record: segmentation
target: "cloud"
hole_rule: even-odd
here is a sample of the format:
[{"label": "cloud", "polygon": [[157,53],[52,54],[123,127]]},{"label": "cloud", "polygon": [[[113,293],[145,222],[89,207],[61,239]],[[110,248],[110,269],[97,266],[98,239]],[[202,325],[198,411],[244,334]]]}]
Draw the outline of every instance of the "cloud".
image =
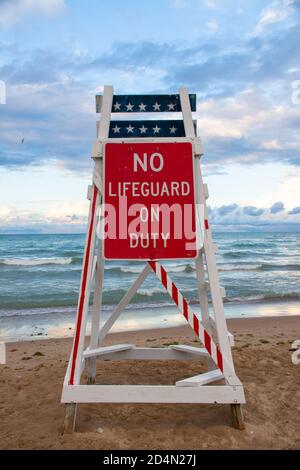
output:
[{"label": "cloud", "polygon": [[188,2],[187,0],[170,0],[170,3],[172,7],[179,8],[187,6]]},{"label": "cloud", "polygon": [[[198,103],[199,133],[204,140],[206,158],[205,163],[212,166],[230,163],[250,164],[274,161],[296,165],[300,165],[300,106],[293,106],[291,102],[291,82],[298,74],[298,52],[300,40],[300,24],[294,24],[265,37],[246,38],[237,45],[219,43],[215,34],[196,43],[164,43],[141,41],[133,43],[119,42],[100,54],[93,54],[87,51],[80,51],[72,46],[58,50],[53,48],[28,50],[19,45],[1,43],[0,76],[7,83],[7,105],[1,108],[0,151],[0,165],[7,166],[37,165],[50,160],[59,161],[63,165],[79,170],[89,168],[91,143],[95,135],[94,95],[101,79],[102,83],[113,83],[117,92],[122,93],[156,92],[161,93],[176,90],[183,84],[198,94]],[[45,2],[54,9],[55,2]],[[26,145],[19,145],[24,136]]]},{"label": "cloud", "polygon": [[221,216],[227,215],[231,213],[237,209],[238,207],[238,205],[236,204],[233,204],[229,205],[224,205],[219,208],[218,209],[218,214]]},{"label": "cloud", "polygon": [[[88,201],[84,200],[66,200],[62,201],[58,200],[50,201],[45,202],[43,209],[35,210],[33,205],[24,201],[20,204],[0,205],[0,233],[29,232],[57,233],[64,232],[84,232],[86,228],[88,209]],[[216,207],[209,207],[209,216],[210,222],[214,229],[225,230],[268,230],[293,231],[300,229],[300,207],[294,208],[292,211],[288,212],[283,209],[272,213],[265,208],[253,206],[243,206],[233,203],[233,204]],[[283,204],[282,202],[276,202],[272,207],[278,205]]]},{"label": "cloud", "polygon": [[298,207],[294,207],[291,211],[288,212],[289,215],[296,215],[300,214],[300,206],[296,206]]},{"label": "cloud", "polygon": [[287,18],[294,13],[294,6],[298,0],[275,0],[267,7],[262,10],[259,20],[256,25],[254,31],[253,35],[258,35],[262,33],[267,27],[276,23],[281,22]]},{"label": "cloud", "polygon": [[259,208],[257,208],[253,206],[248,206],[243,208],[243,213],[252,217],[257,217],[263,214],[264,210],[265,209]]},{"label": "cloud", "polygon": [[217,0],[204,0],[203,2],[206,7],[210,9],[215,9],[217,8],[216,1]]},{"label": "cloud", "polygon": [[210,31],[215,32],[219,29],[219,25],[218,24],[215,20],[208,21],[206,25],[207,27]]},{"label": "cloud", "polygon": [[280,201],[279,202],[275,202],[271,207],[270,210],[271,214],[276,214],[283,211],[285,208],[284,203]]},{"label": "cloud", "polygon": [[280,144],[278,143],[277,139],[272,139],[271,141],[267,141],[262,143],[262,148],[273,150],[278,150],[282,148]]},{"label": "cloud", "polygon": [[214,229],[223,230],[247,230],[282,231],[298,231],[300,228],[300,208],[296,208],[293,211],[287,212],[284,208],[280,210],[282,202],[278,202],[273,204],[278,210],[272,213],[271,211],[266,208],[253,206],[241,206],[237,204],[233,204],[226,206],[209,208],[209,216],[210,222]]},{"label": "cloud", "polygon": [[0,29],[13,25],[18,23],[26,17],[30,15],[37,14],[49,17],[53,16],[61,12],[64,8],[64,0],[0,0]]}]

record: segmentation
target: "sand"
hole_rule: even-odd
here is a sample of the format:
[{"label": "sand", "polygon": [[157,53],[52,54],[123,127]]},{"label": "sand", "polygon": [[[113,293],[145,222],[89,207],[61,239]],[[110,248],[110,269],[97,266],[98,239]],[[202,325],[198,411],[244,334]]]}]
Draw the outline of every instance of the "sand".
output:
[{"label": "sand", "polygon": [[[7,346],[7,366],[0,365],[0,449],[300,449],[300,365],[292,365],[289,348],[292,341],[300,338],[300,316],[283,317],[236,319],[228,321],[229,328],[235,335],[236,345],[233,352],[237,374],[244,384],[247,402],[244,408],[246,431],[238,431],[231,426],[230,406],[226,405],[176,405],[170,404],[116,405],[98,404],[80,405],[77,420],[77,432],[71,435],[62,435],[62,426],[65,406],[60,404],[61,390],[71,346],[71,339],[57,339],[12,343]],[[171,384],[180,378],[199,373],[202,369],[199,362],[155,361],[142,362],[132,361],[113,362],[105,361],[98,364],[97,381],[106,384],[122,383]],[[176,342],[195,345],[194,333],[187,327],[170,328],[111,334],[107,339],[106,344],[130,342],[138,345],[157,346],[167,346]]]}]

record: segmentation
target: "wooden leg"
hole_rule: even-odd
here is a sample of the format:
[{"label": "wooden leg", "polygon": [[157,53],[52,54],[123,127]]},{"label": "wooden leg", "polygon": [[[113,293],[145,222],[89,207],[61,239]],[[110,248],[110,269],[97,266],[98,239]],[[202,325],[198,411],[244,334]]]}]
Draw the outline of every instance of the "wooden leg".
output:
[{"label": "wooden leg", "polygon": [[90,358],[88,358],[88,376],[87,383],[88,385],[92,385],[95,384],[96,374],[96,358],[94,357]]},{"label": "wooden leg", "polygon": [[64,423],[64,428],[63,433],[66,434],[71,434],[74,432],[75,428],[76,417],[77,409],[77,404],[75,403],[70,403],[66,404],[66,409]]},{"label": "wooden leg", "polygon": [[233,424],[236,429],[243,430],[245,429],[244,418],[243,416],[242,405],[238,404],[231,404],[231,411],[233,420]]}]

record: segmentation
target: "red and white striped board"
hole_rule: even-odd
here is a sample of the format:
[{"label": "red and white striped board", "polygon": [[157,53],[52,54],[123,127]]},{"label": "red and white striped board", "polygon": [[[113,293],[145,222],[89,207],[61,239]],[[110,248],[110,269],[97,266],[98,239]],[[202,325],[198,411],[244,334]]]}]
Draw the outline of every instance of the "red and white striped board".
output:
[{"label": "red and white striped board", "polygon": [[197,315],[192,311],[187,301],[170,277],[164,267],[157,261],[149,261],[148,263],[163,285],[187,321],[194,331],[196,335],[207,351],[207,352],[219,370],[223,373],[224,377],[231,381],[236,375],[213,340],[211,336],[203,326]]}]

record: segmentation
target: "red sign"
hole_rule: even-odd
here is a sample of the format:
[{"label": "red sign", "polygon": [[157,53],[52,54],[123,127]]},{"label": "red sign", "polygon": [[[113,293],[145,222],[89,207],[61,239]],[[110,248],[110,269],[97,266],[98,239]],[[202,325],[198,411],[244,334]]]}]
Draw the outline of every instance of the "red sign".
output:
[{"label": "red sign", "polygon": [[195,221],[195,206],[192,144],[188,142],[182,143],[107,143],[105,147],[104,168],[104,211],[102,215],[104,219],[104,258],[109,259],[167,259],[190,258],[196,257]]}]

